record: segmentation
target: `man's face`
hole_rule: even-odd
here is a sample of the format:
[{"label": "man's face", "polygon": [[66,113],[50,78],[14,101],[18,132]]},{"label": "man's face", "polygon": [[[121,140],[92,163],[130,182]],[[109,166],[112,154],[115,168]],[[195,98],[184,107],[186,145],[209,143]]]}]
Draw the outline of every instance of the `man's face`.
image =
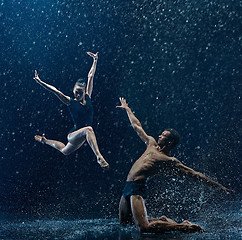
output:
[{"label": "man's face", "polygon": [[158,138],[158,142],[159,146],[163,147],[163,146],[167,145],[169,141],[169,137],[171,133],[170,132],[165,130],[166,131],[164,131],[160,134]]}]

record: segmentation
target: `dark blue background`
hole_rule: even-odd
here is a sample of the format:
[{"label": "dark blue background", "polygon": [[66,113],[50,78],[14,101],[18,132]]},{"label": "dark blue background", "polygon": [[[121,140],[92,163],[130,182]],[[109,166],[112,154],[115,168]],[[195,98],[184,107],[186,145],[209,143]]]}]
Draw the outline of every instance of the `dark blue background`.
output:
[{"label": "dark blue background", "polygon": [[[187,165],[206,174],[216,180],[240,193],[241,187],[241,40],[241,7],[238,0],[206,1],[177,0],[173,1],[123,1],[63,0],[6,1],[0,0],[0,18],[1,48],[0,71],[1,86],[0,105],[1,119],[0,130],[0,203],[2,211],[11,211],[44,214],[49,213],[53,216],[72,216],[84,218],[117,216],[118,203],[127,173],[132,164],[144,151],[145,147],[131,128],[125,112],[114,107],[119,104],[118,97],[123,96],[142,123],[147,133],[156,137],[165,127],[172,127],[178,130],[182,136],[181,144],[174,152],[175,156]],[[34,141],[34,135],[45,133],[47,138],[59,140],[66,142],[66,135],[72,127],[71,119],[65,106],[52,94],[37,85],[33,79],[34,70],[37,69],[40,77],[46,82],[55,86],[67,95],[71,95],[74,83],[80,77],[87,77],[92,61],[85,51],[100,52],[97,70],[94,81],[93,102],[95,112],[93,125],[101,152],[110,164],[110,172],[103,172],[95,161],[95,157],[87,144],[71,156],[65,156],[50,147],[41,145]],[[208,196],[202,200],[210,199],[211,188],[201,187],[195,180],[183,179],[171,175],[157,180],[158,184],[150,183],[163,192],[170,187],[165,201],[159,197],[155,199],[158,209],[161,205],[165,210],[171,213],[176,205],[176,213],[187,212],[196,209],[197,202],[201,203],[198,193],[207,192]],[[186,197],[193,192],[189,202]],[[175,199],[169,196],[175,193]],[[213,198],[219,197],[213,193]]]}]

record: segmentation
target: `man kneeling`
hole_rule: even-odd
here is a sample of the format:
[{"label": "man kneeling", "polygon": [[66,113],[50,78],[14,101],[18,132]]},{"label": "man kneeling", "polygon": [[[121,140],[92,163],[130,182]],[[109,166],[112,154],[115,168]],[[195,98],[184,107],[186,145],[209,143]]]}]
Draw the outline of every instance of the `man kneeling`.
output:
[{"label": "man kneeling", "polygon": [[152,218],[153,219],[147,217],[147,213],[143,197],[146,186],[145,186],[147,178],[166,171],[172,169],[182,174],[190,176],[211,185],[219,187],[227,193],[231,191],[218,183],[210,179],[204,175],[184,165],[177,159],[169,156],[171,149],[177,145],[179,141],[179,133],[173,129],[166,129],[158,136],[158,143],[152,136],[148,136],[145,132],[140,122],[135,116],[129,107],[124,98],[120,98],[121,106],[117,106],[118,108],[122,108],[126,110],[128,116],[132,126],[138,135],[147,147],[145,151],[142,155],[133,165],[128,175],[122,197],[121,198],[119,206],[119,214],[120,224],[125,225],[134,223],[140,232],[151,233],[163,233],[167,231],[198,232],[204,231],[199,225],[193,224],[186,220],[181,223],[178,223],[164,216],[158,219]]}]

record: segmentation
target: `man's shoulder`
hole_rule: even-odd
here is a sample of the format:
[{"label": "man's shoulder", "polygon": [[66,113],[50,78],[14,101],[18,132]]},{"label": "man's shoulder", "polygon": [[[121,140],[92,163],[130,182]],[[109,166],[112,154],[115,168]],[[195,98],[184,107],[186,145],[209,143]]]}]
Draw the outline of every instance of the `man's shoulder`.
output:
[{"label": "man's shoulder", "polygon": [[155,137],[149,136],[148,135],[148,139],[149,143],[148,141],[148,146],[157,146],[157,142],[156,141],[154,138]]}]

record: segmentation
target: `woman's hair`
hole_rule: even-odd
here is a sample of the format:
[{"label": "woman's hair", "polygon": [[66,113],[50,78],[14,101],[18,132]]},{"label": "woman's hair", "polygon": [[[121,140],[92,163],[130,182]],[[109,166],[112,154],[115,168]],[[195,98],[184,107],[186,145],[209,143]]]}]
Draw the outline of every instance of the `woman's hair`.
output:
[{"label": "woman's hair", "polygon": [[86,83],[85,80],[80,78],[80,79],[77,80],[75,84],[75,86],[86,87]]}]

